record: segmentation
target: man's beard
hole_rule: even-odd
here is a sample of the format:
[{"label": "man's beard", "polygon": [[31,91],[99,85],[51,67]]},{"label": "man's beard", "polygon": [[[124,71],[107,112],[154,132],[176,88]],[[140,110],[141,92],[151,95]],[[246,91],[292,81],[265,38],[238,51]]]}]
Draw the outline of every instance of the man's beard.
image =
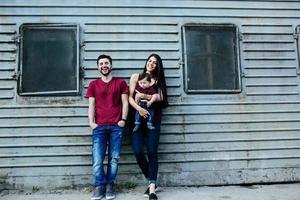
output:
[{"label": "man's beard", "polygon": [[102,70],[100,70],[100,73],[104,76],[108,76],[110,74],[111,70],[112,69],[107,69],[109,70],[105,73],[104,74]]}]

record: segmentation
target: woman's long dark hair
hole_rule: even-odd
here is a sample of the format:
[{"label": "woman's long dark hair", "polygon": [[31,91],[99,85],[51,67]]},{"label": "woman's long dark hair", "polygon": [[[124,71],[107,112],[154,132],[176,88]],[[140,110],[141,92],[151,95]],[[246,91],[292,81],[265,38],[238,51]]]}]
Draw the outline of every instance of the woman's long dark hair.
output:
[{"label": "woman's long dark hair", "polygon": [[165,78],[163,65],[161,57],[157,54],[151,54],[147,59],[144,68],[144,72],[148,71],[147,70],[147,64],[148,60],[152,57],[155,57],[157,61],[157,65],[153,72],[151,73],[152,77],[156,80],[156,83],[158,87],[161,91],[163,96],[163,100],[160,102],[162,107],[162,108],[166,108],[168,106],[168,102],[167,89],[166,82]]}]

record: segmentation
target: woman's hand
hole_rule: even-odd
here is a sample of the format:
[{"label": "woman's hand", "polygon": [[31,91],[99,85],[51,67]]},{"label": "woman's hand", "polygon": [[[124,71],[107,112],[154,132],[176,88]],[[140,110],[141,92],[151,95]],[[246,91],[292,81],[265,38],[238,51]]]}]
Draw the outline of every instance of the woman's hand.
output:
[{"label": "woman's hand", "polygon": [[151,100],[150,102],[149,100],[147,103],[147,108],[149,108],[152,104]]},{"label": "woman's hand", "polygon": [[141,107],[138,109],[138,111],[141,117],[146,118],[148,117],[149,113],[147,110]]},{"label": "woman's hand", "polygon": [[134,90],[136,91],[135,98],[135,102],[138,104],[139,103],[142,98],[143,100],[144,94],[139,92],[140,91]]},{"label": "woman's hand", "polygon": [[150,97],[152,97],[150,101],[147,102],[147,108],[148,108],[156,101],[158,101],[158,94],[155,94]]}]

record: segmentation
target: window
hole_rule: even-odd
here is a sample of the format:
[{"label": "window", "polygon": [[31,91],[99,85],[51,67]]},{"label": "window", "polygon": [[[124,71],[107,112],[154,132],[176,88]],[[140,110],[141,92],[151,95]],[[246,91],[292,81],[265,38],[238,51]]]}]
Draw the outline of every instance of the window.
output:
[{"label": "window", "polygon": [[21,39],[20,52],[20,74],[18,88],[19,95],[28,95],[32,96],[45,95],[56,95],[79,94],[79,26],[75,24],[23,24],[20,28]]},{"label": "window", "polygon": [[240,92],[240,75],[238,53],[238,35],[237,27],[233,25],[221,25],[185,24],[183,28],[184,56],[185,65],[184,69],[185,77],[185,89],[187,93],[229,93]]}]

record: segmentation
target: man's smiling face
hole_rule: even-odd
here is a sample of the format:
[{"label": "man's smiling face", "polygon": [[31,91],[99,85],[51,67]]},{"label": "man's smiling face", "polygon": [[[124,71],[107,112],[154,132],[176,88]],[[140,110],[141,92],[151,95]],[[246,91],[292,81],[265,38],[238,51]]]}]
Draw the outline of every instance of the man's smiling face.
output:
[{"label": "man's smiling face", "polygon": [[103,58],[99,60],[98,63],[98,71],[104,76],[105,76],[109,75],[112,69],[112,66],[108,58]]}]

